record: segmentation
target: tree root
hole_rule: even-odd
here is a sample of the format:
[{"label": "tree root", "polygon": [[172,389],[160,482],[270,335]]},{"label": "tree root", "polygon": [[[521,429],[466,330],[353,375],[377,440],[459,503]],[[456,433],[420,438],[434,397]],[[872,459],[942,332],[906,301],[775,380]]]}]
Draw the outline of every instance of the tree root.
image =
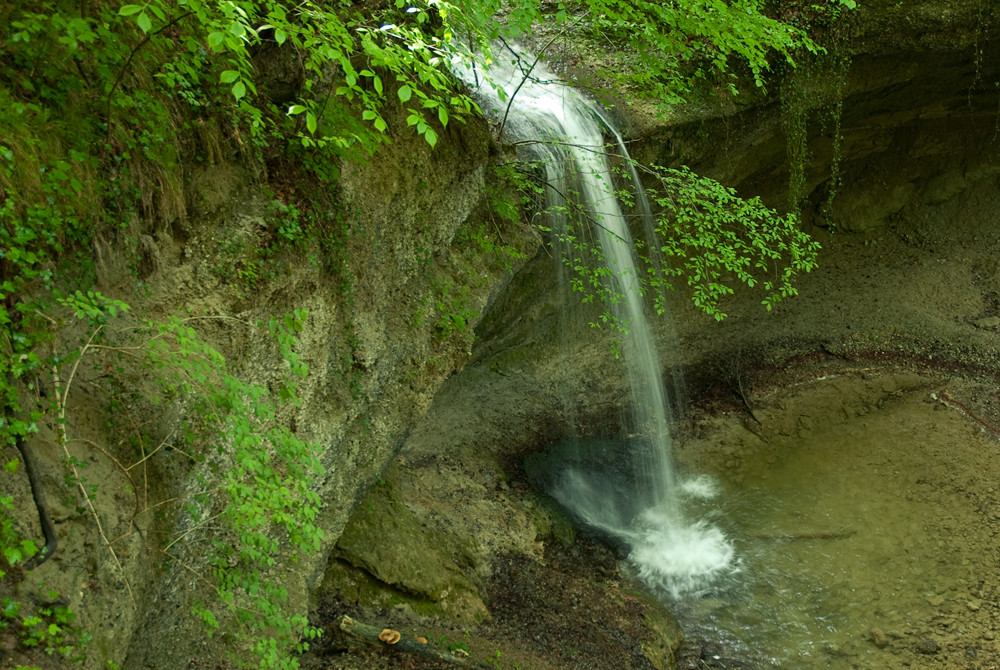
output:
[{"label": "tree root", "polygon": [[29,571],[39,566],[54,554],[58,546],[58,541],[38,473],[39,469],[30,447],[21,440],[16,440],[16,446],[21,455],[32,495],[38,514],[45,542],[44,547],[24,563],[24,570]]},{"label": "tree root", "polygon": [[[21,456],[34,503],[36,507],[45,542],[40,551],[26,561],[23,566],[24,570],[29,571],[39,566],[54,554],[58,546],[58,541],[39,476],[39,469],[33,452],[21,436],[15,439],[15,445]],[[5,406],[4,418],[10,426],[14,418],[11,407]],[[13,374],[9,369],[6,377],[7,387],[11,389],[15,388],[15,379]]]}]

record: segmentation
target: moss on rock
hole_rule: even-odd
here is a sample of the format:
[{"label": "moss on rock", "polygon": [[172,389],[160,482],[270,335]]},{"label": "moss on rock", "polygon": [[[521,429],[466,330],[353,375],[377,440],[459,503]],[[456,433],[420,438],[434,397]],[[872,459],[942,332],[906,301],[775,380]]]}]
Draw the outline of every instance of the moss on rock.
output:
[{"label": "moss on rock", "polygon": [[456,540],[422,524],[405,506],[399,496],[395,475],[391,475],[371,490],[354,511],[337,543],[334,555],[325,575],[322,591],[338,593],[341,598],[363,605],[383,608],[403,605],[422,615],[453,620],[459,623],[478,623],[488,617],[488,612],[476,586],[457,566],[463,554]]}]

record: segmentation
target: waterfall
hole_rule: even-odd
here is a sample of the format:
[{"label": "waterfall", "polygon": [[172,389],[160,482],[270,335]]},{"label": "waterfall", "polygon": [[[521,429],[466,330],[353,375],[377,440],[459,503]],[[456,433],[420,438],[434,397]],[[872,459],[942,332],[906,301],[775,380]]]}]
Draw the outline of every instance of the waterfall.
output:
[{"label": "waterfall", "polygon": [[[651,209],[619,131],[599,106],[568,86],[539,63],[529,69],[532,58],[522,53],[506,58],[500,56],[483,71],[456,68],[458,75],[477,88],[481,107],[503,124],[504,140],[517,143],[523,156],[540,163],[544,170],[546,209],[557,252],[573,253],[573,245],[565,242],[588,235],[607,269],[605,287],[614,297],[607,306],[623,330],[621,351],[630,387],[633,437],[628,440],[628,481],[585,468],[567,466],[550,491],[557,500],[588,524],[614,536],[631,546],[630,562],[642,579],[677,596],[701,589],[716,576],[734,570],[733,549],[719,530],[703,522],[687,522],[681,504],[683,490],[704,493],[707,487],[679,485],[672,458],[670,406],[654,335],[647,317],[632,233],[618,197],[605,136],[612,137],[615,156],[624,158],[627,174],[623,180],[635,186],[632,196],[648,237],[654,228]],[[581,231],[570,226],[574,213],[583,224]],[[483,74],[493,85],[483,85]]]}]

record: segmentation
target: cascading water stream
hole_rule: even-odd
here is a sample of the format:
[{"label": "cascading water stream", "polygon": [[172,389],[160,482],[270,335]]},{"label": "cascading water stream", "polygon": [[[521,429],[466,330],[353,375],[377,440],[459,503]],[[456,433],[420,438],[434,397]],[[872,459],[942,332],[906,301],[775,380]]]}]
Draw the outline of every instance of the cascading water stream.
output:
[{"label": "cascading water stream", "polygon": [[[644,580],[677,595],[701,589],[716,576],[733,570],[733,550],[720,531],[704,523],[684,520],[680,498],[685,489],[698,496],[698,487],[679,485],[672,461],[669,404],[653,332],[647,319],[631,231],[617,195],[605,145],[605,132],[613,137],[630,170],[638,210],[648,231],[653,229],[651,210],[619,132],[599,108],[538,64],[528,78],[518,65],[531,61],[523,56],[511,62],[500,57],[484,73],[505,95],[488,86],[479,86],[481,107],[504,120],[504,139],[518,143],[527,155],[545,166],[547,215],[557,240],[569,234],[571,213],[575,213],[598,241],[599,253],[612,279],[606,286],[616,297],[609,306],[615,321],[626,329],[622,350],[631,394],[632,428],[639,437],[628,441],[632,460],[631,481],[624,484],[610,480],[602,473],[567,466],[551,491],[558,500],[587,523],[619,538],[631,546],[630,561]],[[471,69],[457,71],[473,87],[482,81]]]}]

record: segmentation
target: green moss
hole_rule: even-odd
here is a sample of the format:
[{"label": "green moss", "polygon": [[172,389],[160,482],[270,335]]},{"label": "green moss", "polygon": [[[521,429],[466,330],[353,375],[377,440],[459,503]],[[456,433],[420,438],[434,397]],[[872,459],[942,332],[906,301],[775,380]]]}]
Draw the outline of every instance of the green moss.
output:
[{"label": "green moss", "polygon": [[368,606],[382,608],[404,605],[421,614],[468,624],[478,623],[487,618],[488,612],[476,586],[455,564],[464,562],[465,554],[458,542],[441,532],[424,525],[405,507],[398,494],[395,478],[390,476],[372,489],[350,518],[337,544],[334,558],[328,567],[323,590],[339,594],[340,598]]},{"label": "green moss", "polygon": [[560,506],[547,496],[537,495],[525,506],[529,514],[540,538],[552,538],[559,542],[563,547],[573,546],[575,533],[572,521]]},{"label": "green moss", "polygon": [[625,595],[636,599],[642,604],[645,627],[651,635],[649,639],[643,640],[641,644],[644,656],[656,670],[666,670],[674,668],[676,664],[675,654],[683,639],[683,635],[679,626],[669,611],[653,597],[638,591],[626,591]]}]

